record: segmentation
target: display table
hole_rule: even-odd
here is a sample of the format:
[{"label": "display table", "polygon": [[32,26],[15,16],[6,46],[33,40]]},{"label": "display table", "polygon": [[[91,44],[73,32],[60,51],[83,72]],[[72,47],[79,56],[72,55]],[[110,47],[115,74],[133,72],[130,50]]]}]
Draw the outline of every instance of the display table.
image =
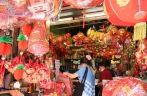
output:
[{"label": "display table", "polygon": [[0,96],[2,96],[2,94],[8,93],[12,95],[13,96],[24,96],[20,91],[16,90],[9,90],[5,91],[2,91],[0,92]]}]

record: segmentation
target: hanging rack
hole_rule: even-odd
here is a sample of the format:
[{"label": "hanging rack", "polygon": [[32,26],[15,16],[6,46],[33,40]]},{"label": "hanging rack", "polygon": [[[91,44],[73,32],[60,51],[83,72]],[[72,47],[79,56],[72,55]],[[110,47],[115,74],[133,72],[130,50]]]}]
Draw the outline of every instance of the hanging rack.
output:
[{"label": "hanging rack", "polygon": [[[77,25],[73,26],[63,27],[52,29],[53,30],[66,29],[70,28],[79,27],[83,25]],[[88,24],[84,24],[87,25],[92,25],[96,24],[105,23],[109,21],[104,21],[102,22],[96,22]]]}]

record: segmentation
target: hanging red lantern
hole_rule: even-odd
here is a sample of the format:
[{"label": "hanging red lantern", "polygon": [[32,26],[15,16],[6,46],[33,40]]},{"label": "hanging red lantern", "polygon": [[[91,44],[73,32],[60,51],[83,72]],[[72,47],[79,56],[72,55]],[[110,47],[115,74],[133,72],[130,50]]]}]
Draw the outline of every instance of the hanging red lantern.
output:
[{"label": "hanging red lantern", "polygon": [[104,5],[104,12],[107,17],[107,18],[112,24],[120,26],[134,26],[134,23],[130,23],[123,20],[119,18],[119,16],[115,13],[113,8],[112,8],[110,3],[109,0],[107,1],[108,0],[104,0],[103,7]]},{"label": "hanging red lantern", "polygon": [[28,51],[33,54],[39,56],[41,56],[45,54],[49,51],[49,44],[47,40],[46,41],[45,33],[46,29],[44,25],[44,20],[36,20],[34,24],[34,27],[30,35],[29,40],[28,47],[27,51]]},{"label": "hanging red lantern", "polygon": [[[131,0],[126,0],[128,1],[124,0],[126,1],[122,0],[105,0],[104,4],[106,8],[104,9],[108,10],[109,8],[112,9],[113,9],[113,11],[111,10],[117,17],[118,18],[123,21],[129,24],[130,23],[134,23],[131,25],[135,24],[134,29],[134,40],[140,40],[145,38],[146,36],[146,26],[147,16],[146,11],[147,13],[147,7],[146,5],[147,1],[145,0],[135,0],[137,1]],[[111,11],[107,11],[108,14],[109,13]],[[114,16],[112,17],[115,18],[117,20]]]},{"label": "hanging red lantern", "polygon": [[23,51],[26,49],[28,44],[26,39],[24,35],[23,34],[19,34],[18,39],[17,37],[18,44],[18,48]]},{"label": "hanging red lantern", "polygon": [[18,65],[16,69],[15,68],[13,75],[14,73],[14,78],[18,81],[19,80],[23,77],[24,67],[23,65]]},{"label": "hanging red lantern", "polygon": [[1,36],[0,39],[0,47],[1,45],[0,50],[0,54],[4,56],[10,54],[11,53],[12,45],[11,47],[12,41],[12,39],[8,36]]}]

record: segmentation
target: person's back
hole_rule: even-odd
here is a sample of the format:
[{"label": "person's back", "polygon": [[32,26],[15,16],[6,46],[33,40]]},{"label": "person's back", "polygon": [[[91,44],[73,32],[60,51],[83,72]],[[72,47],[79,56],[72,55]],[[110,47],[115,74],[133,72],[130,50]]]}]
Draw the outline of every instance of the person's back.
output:
[{"label": "person's back", "polygon": [[106,62],[103,62],[99,64],[99,69],[101,73],[100,74],[100,79],[99,77],[100,81],[99,79],[100,82],[98,84],[99,88],[100,86],[100,90],[99,94],[102,94],[100,96],[102,95],[103,83],[104,83],[103,80],[112,80],[112,76],[110,71],[106,68],[107,64],[106,66]]},{"label": "person's back", "polygon": [[[86,78],[84,90],[82,96],[95,96],[95,77],[93,73],[92,72],[91,68],[89,66],[88,69],[87,78]],[[82,67],[79,71],[75,72],[79,75],[79,80],[81,83],[82,78],[84,74],[83,74],[85,71],[86,67]]]}]

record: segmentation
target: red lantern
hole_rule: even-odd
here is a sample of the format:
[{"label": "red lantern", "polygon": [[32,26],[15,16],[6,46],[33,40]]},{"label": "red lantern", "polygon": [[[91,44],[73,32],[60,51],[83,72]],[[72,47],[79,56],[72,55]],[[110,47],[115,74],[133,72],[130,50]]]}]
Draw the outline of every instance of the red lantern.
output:
[{"label": "red lantern", "polygon": [[65,3],[70,5],[76,8],[81,9],[91,8],[99,5],[103,3],[102,2],[105,0],[64,0]]},{"label": "red lantern", "polygon": [[0,50],[0,54],[3,55],[7,55],[11,53],[12,45],[11,47],[12,41],[12,39],[8,36],[1,36],[0,39],[0,47],[1,45]]},{"label": "red lantern", "polygon": [[24,35],[23,34],[19,34],[18,39],[17,37],[18,43],[18,48],[23,51],[24,50],[27,48],[28,43]]},{"label": "red lantern", "polygon": [[[112,8],[110,3],[109,0],[104,0],[104,4],[103,2],[104,6],[104,11],[107,17],[107,18],[112,24],[122,26],[134,26],[134,23],[130,23],[123,20],[119,18],[119,17],[115,12],[113,8]],[[123,15],[123,14],[122,13],[122,15]]]},{"label": "red lantern", "polygon": [[[131,25],[135,24],[134,29],[134,37],[133,35],[134,40],[140,40],[145,38],[146,36],[146,26],[147,16],[146,11],[147,13],[147,7],[146,5],[147,1],[145,0],[134,0],[136,1],[132,0],[105,0],[105,2],[104,3],[107,10],[110,8],[111,9],[113,9],[113,11],[111,10],[117,17],[118,18],[123,21],[129,23],[127,24],[132,23],[134,23]],[[109,12],[109,11],[107,13],[111,14]],[[113,17],[113,18],[117,19],[114,17]],[[108,5],[108,9],[107,7]]]},{"label": "red lantern", "polygon": [[23,76],[23,74],[24,70],[23,72],[24,68],[22,65],[18,65],[16,69],[15,68],[13,75],[14,73],[14,77],[17,81],[20,80]]},{"label": "red lantern", "polygon": [[26,40],[21,41],[23,40],[20,41],[18,42],[18,46],[20,50],[25,50],[26,49],[28,44]]}]

